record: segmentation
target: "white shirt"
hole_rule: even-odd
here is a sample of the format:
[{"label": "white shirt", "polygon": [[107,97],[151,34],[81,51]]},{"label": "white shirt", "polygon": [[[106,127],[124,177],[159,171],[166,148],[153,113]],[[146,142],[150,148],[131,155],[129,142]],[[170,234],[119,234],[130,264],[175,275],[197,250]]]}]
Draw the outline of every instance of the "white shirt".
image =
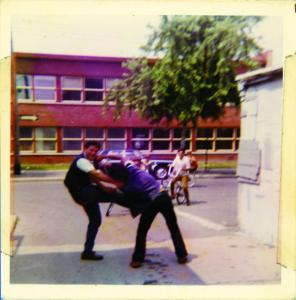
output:
[{"label": "white shirt", "polygon": [[189,169],[190,167],[190,161],[188,157],[186,156],[184,156],[181,160],[178,154],[171,165],[175,168],[174,169],[175,176],[183,176],[187,174],[186,169]]},{"label": "white shirt", "polygon": [[95,168],[92,162],[85,158],[81,158],[77,160],[76,164],[79,169],[84,172],[88,173],[93,170],[95,170]]}]

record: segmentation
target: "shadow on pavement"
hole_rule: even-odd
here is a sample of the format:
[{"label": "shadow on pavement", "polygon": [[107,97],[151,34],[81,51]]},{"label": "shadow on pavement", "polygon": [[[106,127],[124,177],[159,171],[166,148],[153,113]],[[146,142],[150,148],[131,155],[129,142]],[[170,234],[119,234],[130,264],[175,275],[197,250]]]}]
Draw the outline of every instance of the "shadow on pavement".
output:
[{"label": "shadow on pavement", "polygon": [[[146,258],[141,268],[137,269],[132,269],[129,265],[132,249],[125,249],[102,251],[98,252],[104,256],[104,260],[100,261],[80,261],[80,252],[66,252],[26,254],[18,254],[11,258],[10,284],[108,284],[165,285],[182,285],[187,284],[201,285],[205,284],[201,278],[196,274],[185,264],[181,265],[177,263],[175,255],[169,248],[151,248],[147,249]],[[191,256],[188,261],[195,259],[197,257]]]},{"label": "shadow on pavement", "polygon": [[209,185],[200,184],[196,184],[191,188],[207,188],[208,186]]}]

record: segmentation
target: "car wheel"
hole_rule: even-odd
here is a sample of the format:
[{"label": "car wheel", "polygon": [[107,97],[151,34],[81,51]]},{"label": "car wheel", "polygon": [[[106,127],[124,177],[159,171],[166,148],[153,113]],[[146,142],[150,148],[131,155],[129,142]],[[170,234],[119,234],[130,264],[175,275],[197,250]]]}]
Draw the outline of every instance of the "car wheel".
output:
[{"label": "car wheel", "polygon": [[168,176],[168,171],[167,167],[163,166],[159,166],[155,168],[154,173],[156,178],[160,180],[163,180],[167,178]]}]

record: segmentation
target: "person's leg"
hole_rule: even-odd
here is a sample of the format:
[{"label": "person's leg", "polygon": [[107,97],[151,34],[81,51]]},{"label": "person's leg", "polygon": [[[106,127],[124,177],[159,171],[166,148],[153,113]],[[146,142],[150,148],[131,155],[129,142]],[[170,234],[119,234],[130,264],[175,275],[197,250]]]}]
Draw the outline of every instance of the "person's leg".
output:
[{"label": "person's leg", "polygon": [[182,176],[182,186],[186,200],[186,204],[189,205],[190,205],[189,193],[188,189],[188,185],[189,177],[187,176]]},{"label": "person's leg", "polygon": [[[139,223],[137,230],[136,241],[134,252],[132,256],[132,261],[131,266],[134,267],[139,267],[143,261],[145,256],[146,248],[146,237],[149,229],[155,217],[159,210],[156,203],[152,202],[151,204],[141,215]],[[133,262],[137,262],[140,264],[135,264],[135,266],[133,266]]]},{"label": "person's leg", "polygon": [[85,187],[80,191],[78,196],[77,201],[82,206],[88,217],[89,221],[86,236],[86,240],[84,246],[84,250],[81,255],[81,259],[85,259],[98,260],[104,258],[100,255],[97,255],[93,250],[94,244],[98,229],[101,224],[101,214],[99,204],[99,202],[112,202],[113,199],[117,197],[117,195],[112,195],[108,194],[103,191],[97,186],[93,185],[90,185]]},{"label": "person's leg", "polygon": [[175,214],[172,202],[169,196],[165,193],[163,193],[159,198],[154,201],[160,201],[158,202],[162,204],[160,206],[160,211],[164,217],[172,238],[173,243],[175,248],[175,252],[179,262],[183,263],[187,261],[187,255],[188,255],[182,235],[179,227],[177,221],[176,214]]},{"label": "person's leg", "polygon": [[171,197],[174,198],[176,197],[175,192],[175,184],[177,180],[176,181],[176,177],[172,179],[170,183],[170,189]]},{"label": "person's leg", "polygon": [[101,224],[101,215],[100,208],[98,203],[89,203],[85,205],[83,205],[83,208],[87,215],[89,220],[89,223],[87,229],[86,236],[86,240],[84,246],[84,250],[81,255],[82,260],[83,259],[101,260],[103,257],[99,255],[96,255],[93,251],[95,240],[99,227]]},{"label": "person's leg", "polygon": [[170,185],[171,197],[174,199],[176,197],[175,190],[175,183],[180,180],[181,180],[181,176],[178,176],[174,177],[171,181]]}]

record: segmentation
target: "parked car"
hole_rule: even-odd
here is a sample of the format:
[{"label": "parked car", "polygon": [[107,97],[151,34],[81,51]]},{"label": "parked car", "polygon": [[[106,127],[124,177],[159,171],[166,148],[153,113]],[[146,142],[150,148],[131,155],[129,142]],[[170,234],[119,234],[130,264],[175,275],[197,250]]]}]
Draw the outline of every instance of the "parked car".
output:
[{"label": "parked car", "polygon": [[148,169],[150,174],[152,174],[155,178],[159,180],[163,180],[168,178],[169,168],[169,167],[172,162],[173,161],[167,160],[151,160],[149,163]]},{"label": "parked car", "polygon": [[127,157],[134,162],[139,166],[141,166],[142,162],[142,159],[144,159],[144,156],[140,151],[131,149],[122,149],[124,150],[116,149],[105,149],[98,152],[98,156],[100,156],[107,157],[102,160],[101,164],[104,164],[108,162],[111,163],[118,163],[121,161],[116,157],[118,156]]},{"label": "parked car", "polygon": [[117,154],[124,157],[128,157],[131,160],[137,165],[148,172],[152,175],[159,180],[165,180],[168,176],[169,165],[173,162],[169,160],[149,160],[148,156],[146,156],[138,150],[132,149],[116,150],[118,149],[106,149],[101,151],[97,154],[103,156],[107,157],[102,160],[101,165],[103,165],[106,163],[119,163],[119,159],[116,158]]}]

